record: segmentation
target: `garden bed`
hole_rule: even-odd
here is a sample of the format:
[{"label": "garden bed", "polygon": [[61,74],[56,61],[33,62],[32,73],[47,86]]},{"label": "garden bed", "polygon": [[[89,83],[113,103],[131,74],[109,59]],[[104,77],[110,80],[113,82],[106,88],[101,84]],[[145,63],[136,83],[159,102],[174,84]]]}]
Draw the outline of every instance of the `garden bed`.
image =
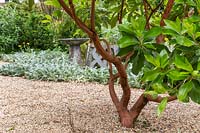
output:
[{"label": "garden bed", "polygon": [[[166,110],[160,118],[157,117],[156,110],[157,104],[153,103],[148,104],[141,114],[136,123],[135,128],[131,129],[126,129],[121,127],[118,118],[116,110],[111,101],[108,90],[108,86],[94,83],[59,82],[34,81],[16,77],[12,77],[0,76],[0,133],[10,131],[10,132],[31,133],[33,132],[38,133],[53,132],[51,133],[63,132],[67,133],[76,132],[85,132],[89,133],[96,132],[165,132],[200,132],[200,106],[194,103],[183,104],[176,101],[172,102],[168,105]],[[140,90],[133,89],[131,93],[135,95],[131,99],[134,103],[135,98],[140,95],[142,91]],[[119,95],[121,94],[119,87],[116,87]]]}]

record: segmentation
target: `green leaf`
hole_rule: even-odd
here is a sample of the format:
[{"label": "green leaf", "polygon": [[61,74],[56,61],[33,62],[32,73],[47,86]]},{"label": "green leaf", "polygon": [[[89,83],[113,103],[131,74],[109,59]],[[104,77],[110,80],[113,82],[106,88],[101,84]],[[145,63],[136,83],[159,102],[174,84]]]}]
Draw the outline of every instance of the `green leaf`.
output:
[{"label": "green leaf", "polygon": [[146,39],[147,38],[151,38],[156,37],[162,33],[162,28],[160,27],[154,27],[152,28],[148,31],[145,33],[144,38]]},{"label": "green leaf", "polygon": [[133,34],[134,34],[132,27],[128,24],[122,24],[118,26],[118,28],[120,32],[124,32],[132,35]]},{"label": "green leaf", "polygon": [[188,77],[190,73],[188,72],[180,72],[177,70],[171,70],[167,75],[170,79],[174,81],[183,80]]},{"label": "green leaf", "polygon": [[200,32],[197,32],[195,36],[195,40],[196,39],[200,37]]},{"label": "green leaf", "polygon": [[191,91],[189,92],[189,96],[191,99],[193,101],[199,104],[200,104],[200,83],[196,80],[191,81],[193,82],[193,87]]},{"label": "green leaf", "polygon": [[146,60],[150,63],[157,67],[160,67],[160,61],[159,63],[160,59],[157,58],[159,58],[158,55],[156,60],[153,56],[150,55],[150,54],[146,54],[144,55]]},{"label": "green leaf", "polygon": [[130,52],[133,51],[133,47],[132,46],[128,46],[130,47],[120,48],[118,53],[117,56],[121,56],[125,55]]},{"label": "green leaf", "polygon": [[175,58],[175,59],[174,63],[176,67],[187,71],[192,72],[193,70],[192,66],[187,59],[188,58],[186,58],[183,56],[176,55]]},{"label": "green leaf", "polygon": [[177,96],[179,100],[184,102],[187,97],[189,92],[191,91],[193,87],[193,83],[190,81],[186,82],[185,84],[181,85],[178,92],[178,96]]},{"label": "green leaf", "polygon": [[158,106],[157,109],[157,115],[160,117],[162,113],[165,109],[167,104],[167,98],[164,98]]},{"label": "green leaf", "polygon": [[131,59],[131,61],[133,64],[132,72],[135,74],[138,74],[141,70],[144,65],[145,58],[143,53],[138,52],[136,56]]},{"label": "green leaf", "polygon": [[200,16],[196,16],[194,15],[192,16],[187,18],[187,20],[191,22],[191,23],[200,22]]},{"label": "green leaf", "polygon": [[123,37],[119,39],[118,43],[120,48],[124,48],[132,45],[136,45],[138,42],[139,41],[132,36],[123,36]]},{"label": "green leaf", "polygon": [[155,91],[159,94],[165,93],[166,91],[165,87],[161,84],[163,83],[154,83],[154,85],[153,83],[151,87],[155,90],[153,91]]},{"label": "green leaf", "polygon": [[142,16],[137,19],[133,19],[132,18],[131,23],[134,29],[142,32],[145,30],[146,21],[145,17]]},{"label": "green leaf", "polygon": [[198,62],[197,66],[197,70],[200,70],[200,62]]},{"label": "green leaf", "polygon": [[52,21],[48,20],[43,20],[40,22],[45,23],[50,23]]},{"label": "green leaf", "polygon": [[169,63],[169,57],[167,51],[165,49],[161,51],[160,54],[160,64],[161,68],[165,68]]},{"label": "green leaf", "polygon": [[176,42],[180,45],[189,47],[194,45],[195,43],[186,37],[182,36],[178,36],[177,38],[176,36]]},{"label": "green leaf", "polygon": [[59,8],[61,7],[59,2],[56,0],[48,0],[43,3],[46,5],[53,6]]},{"label": "green leaf", "polygon": [[181,22],[177,17],[176,21],[166,20],[165,21],[166,26],[165,27],[174,31],[180,34],[181,32]]},{"label": "green leaf", "polygon": [[155,80],[158,76],[160,74],[158,69],[154,69],[156,70],[149,71],[144,73],[144,75],[142,79],[144,81],[151,81]]},{"label": "green leaf", "polygon": [[169,29],[165,29],[167,28],[163,29],[163,34],[166,35],[170,35],[174,37],[180,34],[178,34],[178,33],[173,30]]},{"label": "green leaf", "polygon": [[153,99],[156,99],[158,97],[158,93],[155,91],[146,91],[145,90],[144,95],[151,95]]}]

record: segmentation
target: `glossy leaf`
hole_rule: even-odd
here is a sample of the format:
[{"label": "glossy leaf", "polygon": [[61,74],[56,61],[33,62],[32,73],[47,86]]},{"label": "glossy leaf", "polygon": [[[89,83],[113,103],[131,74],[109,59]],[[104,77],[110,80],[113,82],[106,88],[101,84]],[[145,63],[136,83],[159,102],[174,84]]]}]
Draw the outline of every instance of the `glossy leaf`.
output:
[{"label": "glossy leaf", "polygon": [[169,58],[168,54],[166,50],[162,50],[160,53],[160,64],[161,68],[165,68],[168,64],[169,62]]},{"label": "glossy leaf", "polygon": [[141,70],[144,65],[145,58],[143,54],[144,53],[136,53],[138,54],[134,57],[133,57],[131,61],[133,64],[132,72],[137,75]]},{"label": "glossy leaf", "polygon": [[48,0],[44,2],[46,6],[47,5],[52,6],[59,8],[61,7],[58,1],[56,0]]},{"label": "glossy leaf", "polygon": [[166,27],[165,25],[165,27],[174,31],[180,34],[181,30],[181,23],[179,19],[175,20],[177,21],[165,20]]},{"label": "glossy leaf", "polygon": [[178,36],[177,38],[176,36],[176,42],[181,45],[189,47],[194,45],[195,43],[186,37],[182,36]]},{"label": "glossy leaf", "polygon": [[118,28],[120,32],[124,32],[130,34],[134,34],[133,30],[130,25],[124,24],[125,25],[122,24],[118,26]]},{"label": "glossy leaf", "polygon": [[200,62],[198,62],[197,66],[197,70],[200,70]]},{"label": "glossy leaf", "polygon": [[149,38],[156,37],[162,33],[162,28],[160,27],[154,27],[152,28],[148,31],[145,33],[144,38]]},{"label": "glossy leaf", "polygon": [[200,83],[198,81],[194,80],[192,81],[193,83],[193,87],[191,91],[189,92],[189,96],[191,99],[193,101],[199,104],[200,104]]},{"label": "glossy leaf", "polygon": [[159,61],[161,60],[157,58],[159,58],[158,55],[156,60],[152,55],[148,54],[146,54],[144,55],[146,60],[150,63],[157,67],[160,67],[160,62]]},{"label": "glossy leaf", "polygon": [[123,37],[119,39],[118,43],[120,48],[124,48],[129,46],[134,45],[138,43],[138,40],[131,36],[123,36]]},{"label": "glossy leaf", "polygon": [[171,70],[167,75],[170,79],[174,81],[183,80],[188,77],[190,73],[188,72],[180,72],[177,70]]},{"label": "glossy leaf", "polygon": [[142,79],[144,81],[151,81],[155,80],[158,76],[160,74],[158,69],[154,69],[156,70],[149,71],[144,73],[144,75]]},{"label": "glossy leaf", "polygon": [[183,56],[176,55],[175,58],[175,59],[174,63],[176,67],[190,72],[193,71],[192,64],[191,66],[190,62],[187,60],[188,59]]},{"label": "glossy leaf", "polygon": [[162,113],[165,109],[167,104],[167,98],[164,98],[158,106],[157,109],[157,115],[160,117]]},{"label": "glossy leaf", "polygon": [[163,83],[155,83],[151,86],[154,90],[155,91],[159,94],[165,93],[166,91],[165,87],[161,84]]},{"label": "glossy leaf", "polygon": [[193,86],[193,85],[192,81],[189,81],[180,86],[178,93],[178,96],[177,96],[179,100],[184,102],[184,101],[187,97],[189,92],[192,90]]}]

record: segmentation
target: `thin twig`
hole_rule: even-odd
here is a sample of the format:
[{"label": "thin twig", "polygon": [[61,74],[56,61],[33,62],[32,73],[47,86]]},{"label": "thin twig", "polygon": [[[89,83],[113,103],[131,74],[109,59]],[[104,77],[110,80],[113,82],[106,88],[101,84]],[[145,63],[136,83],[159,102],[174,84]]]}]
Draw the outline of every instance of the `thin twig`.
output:
[{"label": "thin twig", "polygon": [[[146,28],[149,29],[150,29],[150,24],[149,23],[150,19],[152,16],[159,8],[162,4],[163,2],[163,0],[153,9],[152,8],[150,15],[147,17],[146,22]],[[146,1],[147,1],[148,0],[146,0]]]}]

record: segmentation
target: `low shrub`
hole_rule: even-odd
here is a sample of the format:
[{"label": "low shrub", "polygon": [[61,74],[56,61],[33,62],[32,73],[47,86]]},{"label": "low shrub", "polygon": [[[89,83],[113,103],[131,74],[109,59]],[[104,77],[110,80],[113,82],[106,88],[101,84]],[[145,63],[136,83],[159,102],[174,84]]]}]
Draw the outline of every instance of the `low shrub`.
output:
[{"label": "low shrub", "polygon": [[[29,53],[25,52],[21,52],[21,53],[18,52],[14,54],[5,54],[1,55],[1,60],[6,61],[11,63],[0,66],[0,73],[1,75],[12,76],[24,76],[25,78],[37,80],[59,81],[68,81],[89,82],[97,82],[105,84],[107,83],[109,75],[108,70],[107,68],[92,68],[85,66],[80,66],[76,64],[72,64],[68,59],[68,55],[66,52],[45,50],[47,51],[33,51]],[[137,86],[138,88],[139,82],[137,76],[136,76],[131,73],[131,67],[133,66],[129,65],[128,73],[130,77],[130,84],[133,86]]]},{"label": "low shrub", "polygon": [[87,81],[89,82],[94,81],[102,83],[106,83],[108,78],[108,71],[105,69],[98,69],[86,67],[82,67],[76,64],[71,64],[69,60],[68,61],[68,57],[67,53],[58,51],[39,51],[41,52],[21,53],[17,53],[13,54],[5,55],[2,56],[2,60],[12,62],[9,64],[7,64],[0,67],[0,72],[2,75],[17,76],[24,76],[25,78],[38,80],[59,81],[70,81],[74,80],[82,82],[86,82]]}]

